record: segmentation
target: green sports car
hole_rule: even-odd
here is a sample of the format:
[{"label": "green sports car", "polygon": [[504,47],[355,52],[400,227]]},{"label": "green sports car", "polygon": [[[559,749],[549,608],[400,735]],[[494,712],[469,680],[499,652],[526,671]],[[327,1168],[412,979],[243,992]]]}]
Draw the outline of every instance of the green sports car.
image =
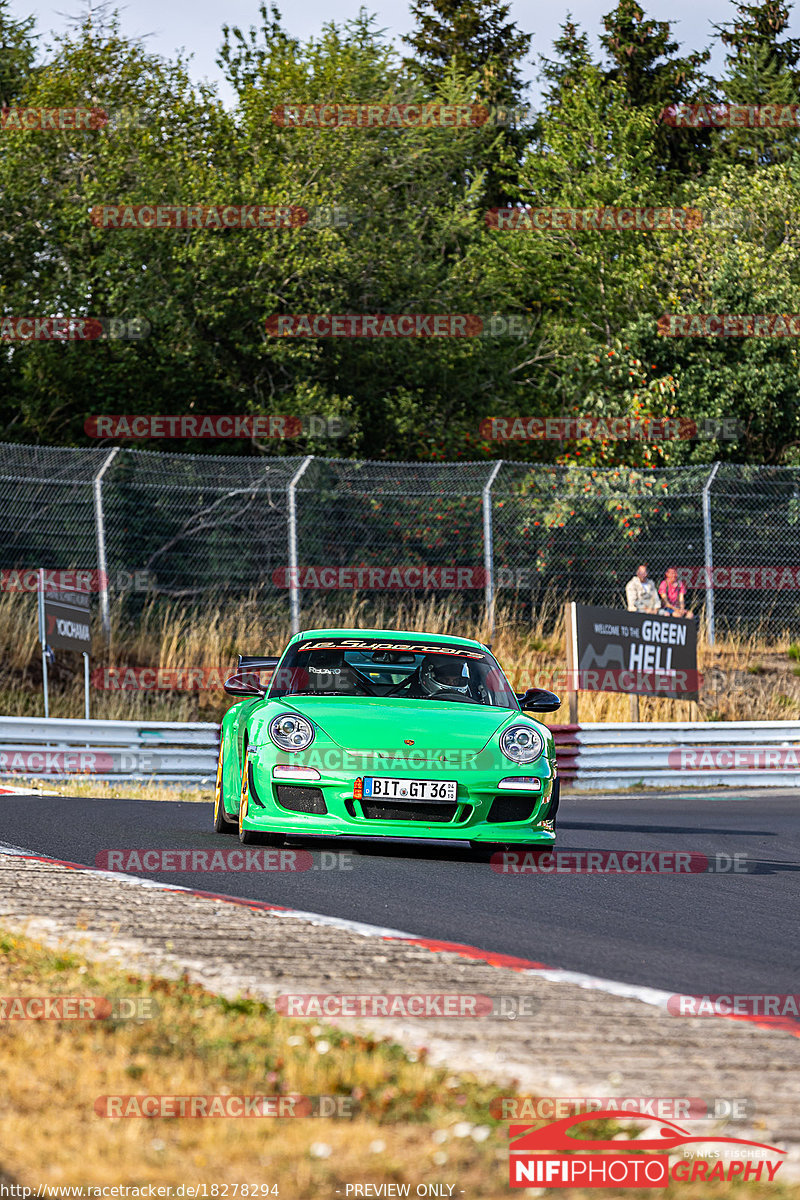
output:
[{"label": "green sports car", "polygon": [[[287,835],[456,839],[476,845],[553,846],[559,793],[553,737],[546,726],[525,713],[554,711],[561,703],[555,694],[538,688],[516,696],[487,645],[461,637],[381,630],[320,629],[294,635],[280,659],[240,656],[238,673],[225,682],[226,692],[243,699],[228,710],[222,723],[214,815],[216,832],[237,832],[242,844],[280,844]],[[268,686],[262,686],[257,671],[272,669]]]}]

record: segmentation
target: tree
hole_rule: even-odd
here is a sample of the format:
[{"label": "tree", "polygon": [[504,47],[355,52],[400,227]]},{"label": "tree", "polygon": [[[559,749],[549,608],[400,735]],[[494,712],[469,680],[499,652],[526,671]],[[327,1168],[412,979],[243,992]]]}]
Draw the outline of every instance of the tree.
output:
[{"label": "tree", "polygon": [[579,87],[586,76],[588,69],[593,65],[588,42],[588,35],[573,23],[571,14],[567,12],[567,18],[561,26],[561,34],[552,45],[559,58],[551,60],[542,56],[540,60],[540,76],[549,83],[544,95],[546,105],[550,110],[559,107],[565,96]]},{"label": "tree", "polygon": [[508,20],[510,5],[499,0],[414,0],[410,8],[417,21],[417,29],[403,40],[416,50],[416,58],[406,60],[407,65],[414,67],[428,86],[434,89],[441,81],[452,61],[463,75],[479,74],[481,96],[488,104],[513,105],[521,103],[525,89],[520,72],[520,64],[529,51],[532,35],[520,31],[515,23]]},{"label": "tree", "polygon": [[13,102],[21,97],[28,79],[32,72],[35,53],[34,41],[31,35],[35,22],[33,17],[17,20],[11,18],[9,0],[0,0],[0,108],[9,107]]},{"label": "tree", "polygon": [[[647,19],[637,0],[619,0],[616,8],[603,17],[604,32],[599,37],[610,63],[605,72],[605,78],[621,87],[631,106],[639,108],[654,107],[659,112],[669,105],[690,102],[703,96],[708,97],[708,83],[701,69],[710,57],[710,51],[695,52],[683,57],[678,56],[679,43],[672,38],[672,22]],[[661,169],[679,178],[700,173],[707,165],[712,133],[708,130],[677,130],[660,122],[654,132],[656,156]]]},{"label": "tree", "polygon": [[501,206],[514,197],[519,164],[525,148],[533,135],[533,121],[526,115],[516,122],[512,110],[523,108],[527,84],[522,80],[521,65],[530,48],[532,35],[522,32],[515,23],[508,20],[510,5],[499,0],[417,0],[410,6],[418,27],[403,40],[414,48],[417,57],[405,59],[405,64],[432,94],[437,92],[451,73],[475,80],[475,101],[507,113],[498,119],[493,115],[479,139],[480,158],[470,167],[473,176],[484,174],[481,201],[487,207]]},{"label": "tree", "polygon": [[[706,178],[688,199],[702,211],[741,214],[745,219],[731,232],[704,222],[689,240],[675,240],[663,257],[660,269],[664,313],[792,314],[800,311],[800,254],[796,234],[796,215],[800,207],[800,181],[790,163],[756,170],[742,162],[732,165],[717,183]],[[800,399],[797,338],[790,336],[676,337],[658,336],[651,321],[649,334],[640,339],[645,358],[673,376],[677,384],[676,398],[681,416],[739,421],[743,433],[734,441],[685,443],[679,456],[702,462],[717,458],[741,462],[796,464],[800,459]]]},{"label": "tree", "polygon": [[[795,103],[800,85],[800,38],[783,37],[788,27],[790,7],[777,0],[765,0],[760,4],[737,3],[737,17],[731,22],[716,26],[720,40],[729,50],[726,62],[726,71],[718,86],[730,104],[786,106]],[[732,128],[717,135],[717,144],[729,162],[737,160],[766,164],[785,161],[798,145],[797,128],[780,128]]]}]

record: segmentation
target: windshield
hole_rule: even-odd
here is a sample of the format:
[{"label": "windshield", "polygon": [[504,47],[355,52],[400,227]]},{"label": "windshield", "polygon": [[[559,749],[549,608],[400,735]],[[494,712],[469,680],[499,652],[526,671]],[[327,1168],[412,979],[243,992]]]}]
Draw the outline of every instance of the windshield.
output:
[{"label": "windshield", "polygon": [[292,645],[273,678],[268,696],[308,695],[382,697],[452,702],[518,709],[519,705],[497,662],[488,652],[475,648],[449,646],[426,640],[415,643],[350,639],[314,639]]}]

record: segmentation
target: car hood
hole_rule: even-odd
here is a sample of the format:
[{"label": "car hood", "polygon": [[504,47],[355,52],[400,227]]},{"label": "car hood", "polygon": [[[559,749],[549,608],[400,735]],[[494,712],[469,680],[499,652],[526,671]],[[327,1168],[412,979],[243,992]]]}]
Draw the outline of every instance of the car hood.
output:
[{"label": "car hood", "polygon": [[300,713],[316,724],[343,749],[353,751],[403,751],[410,739],[416,750],[480,750],[497,731],[514,717],[525,720],[521,713],[507,709],[444,701],[419,701],[404,699],[294,696],[283,698],[282,703]]}]

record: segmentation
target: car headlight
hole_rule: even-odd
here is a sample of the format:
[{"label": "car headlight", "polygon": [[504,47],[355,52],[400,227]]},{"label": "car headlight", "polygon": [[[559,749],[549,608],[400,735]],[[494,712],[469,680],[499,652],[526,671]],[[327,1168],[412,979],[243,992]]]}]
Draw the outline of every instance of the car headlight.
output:
[{"label": "car headlight", "polygon": [[518,763],[530,763],[540,756],[544,748],[544,741],[540,733],[534,728],[524,725],[513,725],[502,733],[499,744],[503,754],[512,761]]},{"label": "car headlight", "polygon": [[310,722],[298,714],[287,712],[276,716],[269,724],[269,734],[274,743],[282,750],[293,752],[301,751],[307,748],[314,739],[314,731]]}]

